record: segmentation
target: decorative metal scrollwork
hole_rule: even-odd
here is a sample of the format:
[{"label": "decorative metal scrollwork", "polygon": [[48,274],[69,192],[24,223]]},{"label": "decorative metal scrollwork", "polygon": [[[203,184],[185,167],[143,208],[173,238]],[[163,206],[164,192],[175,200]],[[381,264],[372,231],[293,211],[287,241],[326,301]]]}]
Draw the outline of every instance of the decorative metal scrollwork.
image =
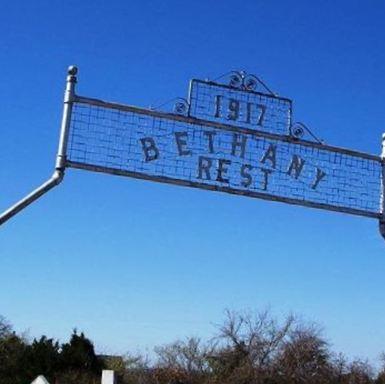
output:
[{"label": "decorative metal scrollwork", "polygon": [[234,71],[230,73],[229,80],[229,86],[235,88],[239,89],[242,88],[243,84],[243,76],[242,72],[238,72]]},{"label": "decorative metal scrollwork", "polygon": [[174,107],[174,111],[176,114],[185,116],[188,114],[189,106],[189,105],[186,99],[182,98],[178,98],[175,102]]},{"label": "decorative metal scrollwork", "polygon": [[258,91],[267,92],[268,94],[275,95],[275,93],[258,77],[256,75],[248,74],[244,71],[232,71],[225,74],[214,80],[215,81],[227,77],[228,79],[228,85],[233,88],[249,91]]},{"label": "decorative metal scrollwork", "polygon": [[295,139],[299,140],[303,138],[306,133],[315,141],[321,144],[325,143],[317,137],[310,129],[308,126],[301,122],[296,122],[291,125],[290,130],[290,135]]},{"label": "decorative metal scrollwork", "polygon": [[243,85],[245,89],[249,91],[253,91],[257,89],[258,85],[258,79],[256,76],[252,75],[246,75],[243,79]]},{"label": "decorative metal scrollwork", "polygon": [[151,111],[152,110],[159,110],[184,116],[187,116],[189,112],[189,104],[187,100],[183,98],[173,98],[159,105],[155,106],[150,106]]},{"label": "decorative metal scrollwork", "polygon": [[291,133],[293,137],[297,139],[301,139],[304,136],[305,132],[303,125],[300,123],[294,123],[292,127],[291,128]]}]

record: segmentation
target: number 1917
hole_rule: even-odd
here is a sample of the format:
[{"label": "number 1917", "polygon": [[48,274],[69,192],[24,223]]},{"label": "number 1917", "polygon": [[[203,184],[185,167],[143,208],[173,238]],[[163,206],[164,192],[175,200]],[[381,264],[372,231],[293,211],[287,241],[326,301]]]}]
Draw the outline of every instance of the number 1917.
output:
[{"label": "number 1917", "polygon": [[219,94],[215,98],[215,118],[224,118],[228,120],[244,122],[244,123],[255,124],[259,126],[263,126],[266,110],[266,106],[262,104],[258,104],[249,102],[242,102],[238,100],[230,98],[225,98]]}]

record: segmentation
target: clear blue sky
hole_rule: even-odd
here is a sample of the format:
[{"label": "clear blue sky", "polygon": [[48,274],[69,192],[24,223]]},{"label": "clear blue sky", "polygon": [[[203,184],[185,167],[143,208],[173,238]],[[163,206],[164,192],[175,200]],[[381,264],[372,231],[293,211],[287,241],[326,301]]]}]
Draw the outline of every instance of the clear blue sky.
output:
[{"label": "clear blue sky", "polygon": [[[385,346],[385,307],[384,303],[385,245],[374,220],[203,191],[73,170],[69,170],[63,184],[0,229],[1,278],[0,283],[0,312],[12,321],[17,331],[28,329],[33,337],[43,333],[65,340],[73,327],[83,330],[93,339],[100,352],[123,352],[128,349],[141,350],[188,335],[207,337],[215,332],[213,324],[221,321],[224,308],[257,310],[270,306],[278,316],[292,311],[321,324],[335,350],[375,360]],[[47,178],[52,172],[57,145],[66,67],[73,63],[80,67],[78,90],[80,94],[142,106],[159,103],[176,96],[186,96],[189,78],[215,77],[232,69],[242,69],[259,75],[277,92],[293,99],[296,119],[306,122],[326,142],[376,154],[380,152],[380,137],[385,128],[385,6],[383,1],[216,1],[212,0],[118,1],[16,1],[1,4],[0,23],[0,126],[0,207],[4,209]]]}]

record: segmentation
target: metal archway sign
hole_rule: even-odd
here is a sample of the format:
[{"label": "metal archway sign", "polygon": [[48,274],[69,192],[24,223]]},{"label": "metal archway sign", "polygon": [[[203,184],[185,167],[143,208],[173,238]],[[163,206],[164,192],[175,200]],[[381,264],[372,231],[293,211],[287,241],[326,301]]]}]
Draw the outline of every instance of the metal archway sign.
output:
[{"label": "metal archway sign", "polygon": [[[76,95],[77,67],[71,66],[68,71],[58,152],[54,172],[51,178],[23,199],[0,215],[0,225],[62,181],[66,168],[75,168],[143,179],[287,203],[379,219],[381,235],[385,237],[385,135],[381,157],[374,155],[324,144],[313,135],[304,124],[292,122],[292,100],[275,95],[258,77],[241,72],[230,72],[227,84],[205,80],[190,80],[188,99],[177,99],[173,111],[162,111],[135,107]],[[311,139],[306,141],[302,136],[306,132],[310,133]]]}]

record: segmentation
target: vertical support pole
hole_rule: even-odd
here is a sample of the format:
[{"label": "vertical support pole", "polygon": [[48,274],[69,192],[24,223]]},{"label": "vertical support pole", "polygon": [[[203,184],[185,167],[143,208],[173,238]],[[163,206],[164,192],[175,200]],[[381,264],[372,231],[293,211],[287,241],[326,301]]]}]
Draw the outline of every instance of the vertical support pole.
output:
[{"label": "vertical support pole", "polygon": [[75,94],[75,86],[77,81],[77,77],[76,77],[78,70],[76,66],[70,66],[68,70],[65,93],[64,96],[64,103],[63,112],[60,135],[58,150],[56,161],[56,170],[64,172],[66,160],[66,155],[68,139],[69,129],[70,125],[73,102]]},{"label": "vertical support pole", "polygon": [[381,177],[381,205],[380,210],[381,208],[381,214],[379,222],[379,227],[381,235],[385,238],[385,132],[382,136],[382,142],[381,163],[382,168]]},{"label": "vertical support pole", "polygon": [[5,211],[0,214],[0,226],[23,209],[39,198],[61,182],[63,178],[66,164],[66,152],[71,118],[72,106],[75,94],[75,89],[77,69],[75,66],[70,66],[68,69],[66,86],[64,98],[63,116],[61,125],[59,145],[54,172],[50,179],[49,179],[22,199]]}]

